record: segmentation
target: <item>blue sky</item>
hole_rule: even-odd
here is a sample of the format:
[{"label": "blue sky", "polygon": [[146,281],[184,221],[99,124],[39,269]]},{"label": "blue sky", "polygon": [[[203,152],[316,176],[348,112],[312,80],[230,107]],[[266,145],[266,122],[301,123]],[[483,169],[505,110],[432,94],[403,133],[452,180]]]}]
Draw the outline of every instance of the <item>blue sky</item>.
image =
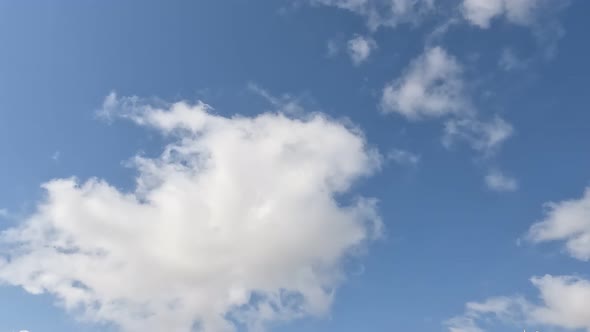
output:
[{"label": "blue sky", "polygon": [[512,0],[357,0],[219,1],[77,1],[0,1],[0,149],[3,155],[0,182],[0,331],[192,331],[218,332],[231,331],[439,331],[462,332],[537,330],[542,331],[590,331],[590,191],[590,116],[587,109],[590,48],[586,40],[588,1]]}]

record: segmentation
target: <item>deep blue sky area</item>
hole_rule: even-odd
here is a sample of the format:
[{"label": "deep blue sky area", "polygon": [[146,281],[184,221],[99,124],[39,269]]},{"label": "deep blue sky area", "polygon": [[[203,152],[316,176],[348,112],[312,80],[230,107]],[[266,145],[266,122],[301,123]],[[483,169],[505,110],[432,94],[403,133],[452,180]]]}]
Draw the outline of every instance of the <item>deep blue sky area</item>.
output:
[{"label": "deep blue sky area", "polygon": [[[590,181],[590,64],[589,22],[590,2],[577,0],[542,15],[538,23],[518,24],[499,14],[487,28],[476,26],[461,16],[461,1],[443,3],[414,22],[370,29],[364,13],[306,1],[246,0],[159,1],[0,1],[0,210],[0,230],[20,226],[35,210],[45,194],[40,185],[55,178],[102,179],[124,192],[133,192],[138,171],[126,163],[136,154],[156,158],[171,138],[123,119],[103,119],[97,114],[109,92],[161,102],[204,101],[221,116],[256,116],[277,107],[255,91],[254,86],[281,100],[296,100],[307,113],[319,112],[361,130],[368,144],[385,156],[380,170],[355,182],[344,200],[359,195],[378,198],[378,213],[385,226],[383,236],[341,262],[346,276],[335,293],[329,312],[319,317],[310,316],[266,325],[270,331],[346,332],[361,331],[447,331],[447,320],[465,312],[465,303],[503,295],[520,295],[539,305],[539,291],[528,281],[532,276],[569,275],[590,278],[589,263],[569,256],[561,242],[535,244],[525,239],[532,224],[545,219],[546,203],[581,198]],[[499,116],[514,129],[501,147],[490,152],[472,147],[469,137],[447,146],[443,143],[445,123],[455,115],[411,119],[396,111],[385,113],[381,100],[384,87],[410,72],[412,63],[431,47],[440,47],[461,66],[462,93],[483,124]],[[0,332],[85,331],[117,331],[117,322],[92,323],[82,320],[81,309],[64,310],[59,298],[49,294],[33,295],[17,285],[0,285]],[[349,56],[348,41],[355,36],[370,38],[374,45],[368,58],[356,65]],[[485,176],[496,170],[518,182],[517,188],[498,190],[486,186]],[[550,23],[557,25],[564,35],[547,46],[534,33],[543,34]],[[507,49],[521,59],[520,67],[504,71],[498,63]],[[405,151],[420,157],[417,163],[400,162],[387,157],[393,151]],[[489,331],[521,330],[526,327],[500,320],[498,324],[487,322]],[[435,39],[432,32],[454,16],[455,23]],[[539,323],[543,331],[567,331],[561,325]],[[554,54],[547,55],[547,47],[554,47]]]}]

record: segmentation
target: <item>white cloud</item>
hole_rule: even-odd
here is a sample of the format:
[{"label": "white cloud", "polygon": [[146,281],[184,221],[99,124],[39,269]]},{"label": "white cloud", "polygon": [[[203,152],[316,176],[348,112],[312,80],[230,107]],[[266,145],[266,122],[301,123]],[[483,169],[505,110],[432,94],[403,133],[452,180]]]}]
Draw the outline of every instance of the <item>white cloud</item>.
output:
[{"label": "white cloud", "polygon": [[380,156],[368,147],[359,131],[316,113],[302,119],[269,112],[255,117],[224,117],[214,114],[207,104],[176,103],[162,108],[144,104],[137,98],[119,98],[113,93],[105,99],[103,115],[126,117],[141,125],[149,126],[176,138],[157,158],[135,157],[138,172],[137,186],[132,192],[124,192],[104,180],[55,179],[43,185],[46,195],[34,214],[17,226],[1,233],[0,279],[3,283],[20,286],[32,294],[50,293],[67,309],[89,321],[112,322],[125,331],[190,331],[194,323],[207,332],[234,331],[233,320],[245,324],[252,330],[259,330],[267,321],[288,320],[308,315],[321,316],[329,310],[335,289],[343,279],[342,259],[354,253],[381,232],[381,225],[373,199],[361,198],[341,203],[335,197],[349,191],[354,181],[371,174],[379,167]]},{"label": "white cloud", "polygon": [[421,159],[420,155],[418,155],[412,152],[400,149],[392,149],[387,153],[387,158],[394,161],[399,164],[404,165],[408,165],[413,166],[419,163]]},{"label": "white cloud", "polygon": [[469,22],[482,28],[488,28],[492,19],[503,16],[512,23],[523,25],[530,25],[535,15],[535,11],[539,6],[542,1],[538,0],[463,0],[463,15]]},{"label": "white cloud", "polygon": [[434,0],[336,0],[310,0],[311,3],[335,7],[349,11],[362,16],[365,18],[369,27],[374,30],[382,26],[394,27],[399,24],[410,23],[414,23],[420,20],[425,14],[430,13],[435,9]]},{"label": "white cloud", "polygon": [[495,191],[514,191],[518,189],[518,184],[517,180],[498,171],[495,170],[488,173],[485,177],[485,182],[488,188]]},{"label": "white cloud", "polygon": [[535,303],[518,296],[508,297],[495,297],[482,302],[473,302],[467,303],[465,313],[460,316],[455,317],[445,322],[450,332],[486,332],[486,325],[506,324],[521,327],[528,325],[563,328],[564,329],[581,329],[590,330],[590,281],[572,276],[556,276],[546,275],[542,277],[532,277],[531,282],[539,291],[540,303]]},{"label": "white cloud", "polygon": [[410,119],[419,119],[427,117],[438,117],[450,114],[466,113],[468,102],[463,90],[462,66],[441,47],[434,47],[425,50],[423,54],[413,61],[402,77],[385,86],[382,94],[381,105],[384,112],[396,112]]},{"label": "white cloud", "polygon": [[446,122],[445,127],[445,134],[443,138],[443,142],[447,147],[452,145],[455,141],[460,140],[466,141],[472,148],[485,154],[489,155],[498,150],[501,146],[514,132],[513,126],[501,118],[497,116],[492,120],[486,122],[470,118],[453,119]]},{"label": "white cloud", "polygon": [[355,65],[359,65],[367,60],[371,54],[373,50],[377,49],[377,43],[371,38],[358,35],[348,41],[347,46],[349,55],[352,61]]},{"label": "white cloud", "polygon": [[548,275],[531,279],[533,283],[540,291],[540,297],[545,305],[532,308],[529,315],[531,320],[535,321],[542,324],[570,329],[585,329],[590,331],[590,281],[576,277],[570,276],[553,276]]},{"label": "white cloud", "polygon": [[0,217],[8,217],[9,215],[9,214],[8,210],[4,208],[0,208]]},{"label": "white cloud", "polygon": [[547,209],[544,219],[533,225],[528,232],[528,238],[534,242],[542,242],[562,240],[565,241],[567,250],[570,255],[580,260],[590,261],[590,187],[587,187],[582,198],[576,199],[566,200],[559,202],[550,202],[545,205]]}]

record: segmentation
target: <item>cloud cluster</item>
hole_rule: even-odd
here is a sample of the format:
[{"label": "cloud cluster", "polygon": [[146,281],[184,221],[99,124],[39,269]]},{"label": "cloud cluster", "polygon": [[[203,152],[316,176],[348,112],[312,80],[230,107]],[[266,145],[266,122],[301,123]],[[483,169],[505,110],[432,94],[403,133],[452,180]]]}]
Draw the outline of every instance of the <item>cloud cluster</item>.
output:
[{"label": "cloud cluster", "polygon": [[490,298],[482,302],[471,302],[466,304],[465,314],[449,319],[446,324],[450,332],[485,332],[487,325],[495,325],[499,323],[522,328],[522,326],[547,326],[568,329],[581,329],[590,330],[590,281],[572,276],[556,276],[546,275],[542,277],[534,277],[530,280],[539,292],[540,303],[534,303],[520,296],[510,297],[500,297]]},{"label": "cloud cluster", "polygon": [[450,118],[445,124],[443,142],[446,146],[450,146],[456,141],[466,141],[473,149],[488,155],[498,150],[502,143],[514,133],[511,125],[497,115],[490,121],[483,121],[478,119],[478,115],[471,106],[471,102],[465,90],[465,84],[463,74],[463,67],[456,58],[450,55],[442,47],[432,47],[425,50],[423,54],[412,61],[401,77],[386,85],[382,91],[381,108],[385,113],[397,113],[410,120],[419,120],[445,117]]},{"label": "cloud cluster", "polygon": [[32,216],[1,234],[0,282],[20,286],[32,294],[50,293],[66,309],[89,321],[112,323],[127,332],[191,331],[194,327],[206,332],[234,331],[237,323],[255,331],[262,329],[265,322],[287,320],[309,315],[324,315],[330,307],[335,289],[344,277],[343,258],[356,253],[381,232],[381,223],[377,213],[375,200],[363,197],[340,199],[358,179],[372,174],[379,166],[380,156],[367,146],[359,131],[318,114],[296,119],[279,113],[266,113],[253,117],[219,117],[207,104],[179,102],[161,108],[144,103],[138,98],[119,98],[113,93],[105,99],[103,115],[126,117],[141,125],[152,127],[174,138],[158,158],[134,157],[138,172],[136,188],[130,192],[123,191],[104,180],[55,179],[44,184],[46,196]]},{"label": "cloud cluster", "polygon": [[545,205],[547,209],[545,218],[532,226],[528,233],[528,238],[535,243],[560,240],[565,241],[567,250],[570,255],[580,260],[586,261],[590,261],[590,187],[585,190],[582,197],[578,199],[574,199],[557,202],[550,202]]},{"label": "cloud cluster", "polygon": [[543,1],[541,0],[464,0],[462,6],[464,16],[469,22],[482,28],[488,28],[492,19],[503,16],[512,23],[523,25],[527,25],[531,24],[535,16],[535,12]]}]

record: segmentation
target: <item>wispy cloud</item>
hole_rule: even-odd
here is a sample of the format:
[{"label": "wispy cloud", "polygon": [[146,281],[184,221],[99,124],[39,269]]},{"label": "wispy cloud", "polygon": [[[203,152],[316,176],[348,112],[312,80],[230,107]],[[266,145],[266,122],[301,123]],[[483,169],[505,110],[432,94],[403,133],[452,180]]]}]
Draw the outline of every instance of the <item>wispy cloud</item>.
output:
[{"label": "wispy cloud", "polygon": [[401,149],[391,149],[387,154],[387,158],[394,161],[399,164],[403,165],[414,166],[418,164],[421,160],[421,156],[409,151]]},{"label": "wispy cloud", "polygon": [[508,138],[512,136],[514,132],[512,125],[498,116],[489,121],[481,121],[470,117],[449,120],[445,124],[443,142],[448,148],[457,141],[465,141],[474,149],[483,153],[488,156],[496,152]]},{"label": "wispy cloud", "polygon": [[485,177],[485,182],[488,188],[492,190],[501,192],[514,191],[518,190],[518,181],[514,178],[506,175],[496,170],[491,170]]}]

